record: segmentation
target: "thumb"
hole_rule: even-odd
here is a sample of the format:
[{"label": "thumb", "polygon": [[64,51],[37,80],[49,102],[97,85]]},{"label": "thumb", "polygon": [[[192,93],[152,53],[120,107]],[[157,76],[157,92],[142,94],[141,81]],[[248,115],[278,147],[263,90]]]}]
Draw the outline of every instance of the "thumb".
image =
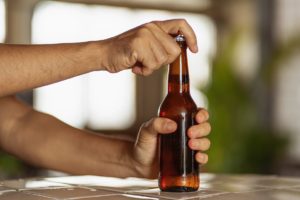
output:
[{"label": "thumb", "polygon": [[158,134],[165,134],[170,133],[175,131],[177,127],[177,124],[173,121],[169,119],[165,118],[158,117],[154,118],[153,118],[147,122],[142,125],[138,134],[138,135],[135,146],[142,149],[153,148],[154,144],[156,144]]},{"label": "thumb", "polygon": [[129,56],[128,54],[128,63],[127,63],[129,67],[133,67],[138,61],[138,56],[137,52],[133,50],[132,53],[131,51]]},{"label": "thumb", "polygon": [[173,132],[176,130],[177,126],[176,122],[175,122],[172,120],[167,118],[157,117],[155,118],[153,118],[144,124],[141,129],[141,135],[143,135],[145,137],[151,138],[155,137],[156,139],[157,135],[158,134],[165,134]]},{"label": "thumb", "polygon": [[132,72],[138,75],[142,75],[143,74],[142,69],[142,68],[138,66],[134,66],[132,69]]},{"label": "thumb", "polygon": [[145,165],[148,165],[152,163],[156,155],[157,143],[157,138],[158,134],[166,134],[171,133],[175,131],[177,127],[177,124],[173,121],[169,119],[165,118],[161,118],[157,117],[150,120],[142,125],[138,134],[138,136],[135,145],[135,156],[137,160],[141,163]]}]

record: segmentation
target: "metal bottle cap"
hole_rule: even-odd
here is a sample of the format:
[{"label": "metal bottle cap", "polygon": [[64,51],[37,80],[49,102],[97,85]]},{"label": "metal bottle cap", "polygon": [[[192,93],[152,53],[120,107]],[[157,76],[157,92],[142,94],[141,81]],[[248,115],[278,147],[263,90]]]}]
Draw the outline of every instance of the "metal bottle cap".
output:
[{"label": "metal bottle cap", "polygon": [[185,42],[186,41],[184,35],[180,34],[175,37],[176,42]]}]

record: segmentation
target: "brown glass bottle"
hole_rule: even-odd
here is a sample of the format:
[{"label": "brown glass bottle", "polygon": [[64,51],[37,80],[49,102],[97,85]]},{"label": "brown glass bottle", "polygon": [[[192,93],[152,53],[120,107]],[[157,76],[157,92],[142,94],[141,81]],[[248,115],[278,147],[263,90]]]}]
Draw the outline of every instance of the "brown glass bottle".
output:
[{"label": "brown glass bottle", "polygon": [[159,136],[159,157],[160,163],[159,186],[162,191],[175,192],[183,192],[196,191],[199,187],[199,166],[195,159],[195,152],[188,147],[188,140],[187,131],[189,127],[195,124],[194,118],[197,111],[197,107],[190,94],[189,87],[189,79],[187,57],[186,51],[187,47],[184,36],[179,35],[175,38],[181,49],[181,53],[177,59],[169,65],[168,84],[168,92],[159,109],[159,116],[169,118],[177,122],[177,130],[173,133]]}]

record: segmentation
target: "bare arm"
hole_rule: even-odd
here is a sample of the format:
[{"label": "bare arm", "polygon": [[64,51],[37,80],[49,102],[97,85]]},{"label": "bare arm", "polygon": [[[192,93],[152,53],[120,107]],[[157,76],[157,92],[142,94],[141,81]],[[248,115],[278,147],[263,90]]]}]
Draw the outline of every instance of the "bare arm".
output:
[{"label": "bare arm", "polygon": [[[157,133],[166,134],[176,131],[176,122],[165,118],[154,118],[142,125],[135,144],[128,141],[109,138],[74,128],[65,124],[52,116],[35,111],[30,107],[13,97],[6,97],[0,98],[0,148],[34,165],[50,169],[53,169],[74,174],[89,174],[110,176],[125,177],[131,176],[153,178],[157,177],[158,170],[157,155]],[[210,125],[206,122],[208,119],[208,114],[204,109],[197,113],[196,119],[199,124],[192,126],[189,130],[190,148],[199,151],[196,155],[196,160],[200,163],[207,163],[207,155],[201,152],[207,150],[210,145],[210,141],[206,138],[201,138],[210,133]]]},{"label": "bare arm", "polygon": [[120,140],[107,138],[76,129],[65,124],[53,117],[42,113],[37,112],[12,97],[5,97],[0,100],[0,143],[2,148],[6,151],[34,165],[50,169],[53,169],[74,174],[90,174],[112,176],[140,176],[135,169],[132,162],[129,158],[134,144],[131,142]]},{"label": "bare arm", "polygon": [[52,83],[82,74],[98,70],[105,70],[111,72],[117,72],[131,68],[134,73],[144,75],[148,75],[160,67],[173,61],[180,54],[180,49],[176,43],[169,34],[176,34],[180,32],[186,36],[188,45],[193,52],[197,51],[196,37],[193,31],[185,20],[169,20],[167,21],[157,21],[145,24],[130,30],[114,37],[104,40],[79,43],[67,44],[35,45],[18,45],[0,44],[0,97],[13,94],[20,91],[37,87]]},{"label": "bare arm", "polygon": [[0,44],[0,97],[6,95],[15,93],[20,91],[37,87],[63,80],[72,77],[95,70],[98,65],[96,62],[101,54],[101,49],[93,43],[85,42],[87,43],[65,44],[41,45],[12,45]]}]

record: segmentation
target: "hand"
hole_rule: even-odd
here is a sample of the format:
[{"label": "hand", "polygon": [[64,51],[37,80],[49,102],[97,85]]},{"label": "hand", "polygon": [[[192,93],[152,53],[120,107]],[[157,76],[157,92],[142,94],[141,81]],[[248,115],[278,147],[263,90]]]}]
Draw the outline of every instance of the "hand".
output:
[{"label": "hand", "polygon": [[[157,141],[158,133],[163,134],[167,134],[171,133],[175,131],[177,127],[176,122],[166,118],[161,118],[157,117],[152,119],[141,126],[135,146],[133,152],[133,160],[135,161],[136,167],[138,171],[142,176],[150,178],[157,178],[158,170],[157,147]],[[202,152],[208,150],[210,146],[210,140],[202,137],[209,135],[211,128],[209,122],[207,122],[209,115],[207,111],[201,108],[196,115],[196,120],[198,124],[193,126],[189,128],[187,134],[190,139],[189,140],[188,144],[191,149],[197,151],[195,156],[196,160],[199,164],[203,164],[207,163],[208,159],[208,155]]]},{"label": "hand", "polygon": [[164,65],[168,64],[175,60],[180,53],[180,48],[172,37],[171,35],[179,34],[178,32],[182,33],[186,38],[189,49],[195,53],[198,51],[196,37],[194,32],[188,23],[182,19],[174,19],[176,20],[158,21],[147,23],[114,37],[103,41],[105,48],[103,52],[104,56],[103,63],[101,64],[107,71],[115,73],[126,69],[131,68],[133,73],[147,76],[157,69]]}]

